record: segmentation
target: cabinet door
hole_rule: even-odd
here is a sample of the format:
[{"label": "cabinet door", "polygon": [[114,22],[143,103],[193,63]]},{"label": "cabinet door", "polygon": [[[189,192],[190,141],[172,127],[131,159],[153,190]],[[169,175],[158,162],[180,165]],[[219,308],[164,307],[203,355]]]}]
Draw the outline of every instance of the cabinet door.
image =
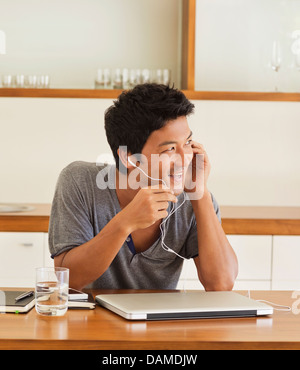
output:
[{"label": "cabinet door", "polygon": [[239,267],[239,272],[234,286],[234,290],[271,290],[271,279],[272,247],[272,236],[248,235],[228,235],[227,237],[237,256]]},{"label": "cabinet door", "polygon": [[269,280],[236,280],[233,290],[271,290],[272,286],[271,281]]},{"label": "cabinet door", "polygon": [[[237,256],[239,265],[239,273],[234,286],[235,291],[238,289],[267,290],[271,289],[271,273],[272,251],[272,236],[242,235],[228,235],[227,237]],[[180,289],[203,289],[203,287],[199,281],[195,265],[193,260],[188,261],[184,261],[184,265],[177,288]]]},{"label": "cabinet door", "polygon": [[272,236],[248,235],[228,235],[227,237],[238,258],[239,270],[237,280],[257,280],[261,281],[266,280],[270,281],[271,279],[272,246]]},{"label": "cabinet door", "polygon": [[34,287],[35,283],[35,268],[43,266],[43,255],[44,233],[30,233],[24,232],[20,233],[0,232],[0,287]]},{"label": "cabinet door", "polygon": [[196,267],[193,259],[189,259],[191,260],[185,260],[183,266],[182,272],[177,286],[177,289],[190,290],[203,290],[204,288],[202,284],[200,282],[198,276]]},{"label": "cabinet door", "polygon": [[273,245],[273,260],[272,283],[272,288],[276,290],[300,290],[300,236],[274,236]]},{"label": "cabinet door", "polygon": [[54,267],[54,261],[51,257],[49,249],[48,240],[48,233],[45,233],[44,236],[44,266],[47,267]]}]

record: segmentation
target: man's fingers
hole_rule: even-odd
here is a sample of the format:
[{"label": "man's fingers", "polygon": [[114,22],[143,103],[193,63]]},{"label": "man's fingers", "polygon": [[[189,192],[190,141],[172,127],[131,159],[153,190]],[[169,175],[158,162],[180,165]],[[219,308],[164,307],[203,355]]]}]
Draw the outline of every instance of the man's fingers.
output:
[{"label": "man's fingers", "polygon": [[167,210],[167,209],[169,205],[169,203],[167,202],[158,202],[157,205],[159,211],[162,210]]},{"label": "man's fingers", "polygon": [[153,192],[154,194],[163,193],[167,193],[174,194],[174,193],[171,189],[166,186],[162,184],[158,185],[149,186],[141,188],[142,189],[150,191],[148,192]]},{"label": "man's fingers", "polygon": [[168,212],[165,210],[161,210],[157,211],[157,219],[163,219],[167,217],[168,216]]},{"label": "man's fingers", "polygon": [[157,193],[159,194],[155,194],[154,199],[158,202],[163,202],[168,201],[175,202],[176,204],[177,200],[177,199],[175,195],[170,193]]},{"label": "man's fingers", "polygon": [[201,144],[193,141],[192,143],[192,147],[197,154],[202,154],[206,153],[204,146]]}]

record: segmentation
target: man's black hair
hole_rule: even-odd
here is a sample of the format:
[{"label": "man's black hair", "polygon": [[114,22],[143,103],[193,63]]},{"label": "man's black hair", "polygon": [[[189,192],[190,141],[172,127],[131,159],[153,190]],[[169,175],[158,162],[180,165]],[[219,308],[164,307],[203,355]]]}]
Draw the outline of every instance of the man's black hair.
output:
[{"label": "man's black hair", "polygon": [[107,139],[110,146],[116,162],[116,167],[123,172],[122,163],[119,168],[119,160],[117,152],[120,146],[127,146],[127,152],[131,154],[141,153],[144,146],[148,138],[153,131],[161,129],[168,121],[176,119],[183,116],[188,116],[194,112],[194,105],[187,99],[183,93],[174,87],[158,84],[151,83],[138,85],[131,90],[122,92],[113,105],[106,110],[105,115],[105,127]]}]

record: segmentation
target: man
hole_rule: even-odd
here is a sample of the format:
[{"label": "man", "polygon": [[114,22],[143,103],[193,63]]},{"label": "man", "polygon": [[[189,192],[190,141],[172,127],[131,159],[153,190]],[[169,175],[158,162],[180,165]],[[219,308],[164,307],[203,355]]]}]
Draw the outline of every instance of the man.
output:
[{"label": "man", "polygon": [[237,275],[237,259],[222,229],[219,208],[214,198],[206,186],[211,166],[203,146],[192,139],[192,133],[188,125],[187,116],[193,113],[194,107],[179,90],[162,85],[145,84],[123,93],[105,113],[105,127],[107,138],[116,162],[116,166],[82,162],[75,162],[66,167],[61,173],[57,184],[51,212],[49,235],[50,250],[56,266],[70,268],[70,286],[77,289],[88,287],[100,288],[169,289],[176,288],[182,267],[183,259],[193,258],[198,272],[199,279],[206,290],[231,290]]}]

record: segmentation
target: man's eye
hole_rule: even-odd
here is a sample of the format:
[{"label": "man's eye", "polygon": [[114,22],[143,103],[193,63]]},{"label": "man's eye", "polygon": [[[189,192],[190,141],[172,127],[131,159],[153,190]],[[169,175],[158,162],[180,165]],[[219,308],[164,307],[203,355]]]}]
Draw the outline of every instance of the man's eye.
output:
[{"label": "man's eye", "polygon": [[170,152],[176,149],[174,148],[176,147],[171,147],[169,148],[163,152]]},{"label": "man's eye", "polygon": [[191,139],[187,141],[186,144],[187,145],[191,145],[192,139]]}]

